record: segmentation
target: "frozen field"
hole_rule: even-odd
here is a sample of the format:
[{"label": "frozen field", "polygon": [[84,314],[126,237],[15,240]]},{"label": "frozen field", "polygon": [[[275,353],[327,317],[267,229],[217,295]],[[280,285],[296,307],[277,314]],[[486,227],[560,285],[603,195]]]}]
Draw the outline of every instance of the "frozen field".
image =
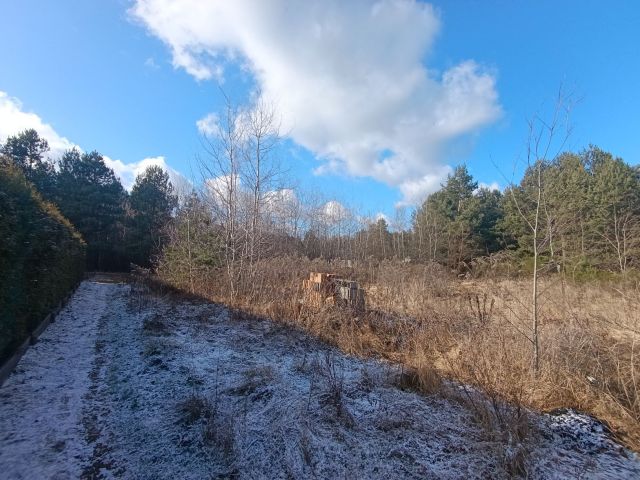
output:
[{"label": "frozen field", "polygon": [[525,463],[530,478],[640,478],[640,464],[636,456],[608,440],[599,423],[570,411],[562,415],[531,415],[531,434],[527,445],[504,445],[481,428],[464,405],[436,396],[421,396],[392,386],[397,369],[384,363],[351,358],[300,333],[266,321],[232,319],[224,308],[214,305],[164,299],[131,291],[130,285],[84,281],[67,306],[25,356],[0,391],[0,477],[8,479],[129,478],[135,479],[284,478],[504,478],[514,449],[527,452]]}]

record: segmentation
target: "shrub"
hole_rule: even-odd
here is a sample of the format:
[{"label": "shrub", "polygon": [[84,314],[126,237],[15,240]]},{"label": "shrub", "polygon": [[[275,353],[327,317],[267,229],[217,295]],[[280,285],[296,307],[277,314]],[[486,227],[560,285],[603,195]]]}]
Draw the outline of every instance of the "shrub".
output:
[{"label": "shrub", "polygon": [[7,159],[3,157],[0,161],[0,361],[4,361],[23,342],[42,320],[80,280],[84,271],[85,253],[85,243],[72,226],[53,205],[44,201],[31,183],[27,181],[22,172]]},{"label": "shrub", "polygon": [[[617,437],[635,450],[640,450],[640,378],[634,373],[640,370],[640,357],[637,353],[640,318],[640,286],[632,272],[615,275],[612,280],[573,281],[570,273],[543,275],[540,281],[540,371],[536,374],[531,370],[532,347],[528,337],[529,323],[530,279],[510,275],[461,280],[435,264],[424,265],[390,261],[359,263],[347,269],[339,263],[295,257],[261,259],[256,266],[252,284],[231,299],[224,271],[198,277],[192,282],[165,276],[164,268],[158,268],[159,280],[212,300],[232,305],[238,317],[263,316],[308,332],[350,354],[383,358],[402,365],[402,375],[397,380],[398,386],[430,393],[446,392],[442,378],[470,385],[483,393],[487,403],[473,405],[475,413],[493,433],[517,439],[526,434],[522,406],[543,410],[569,407],[589,413],[607,422]],[[303,303],[301,282],[312,271],[329,272],[358,281],[367,291],[367,312],[360,313],[329,306],[318,308]]]}]

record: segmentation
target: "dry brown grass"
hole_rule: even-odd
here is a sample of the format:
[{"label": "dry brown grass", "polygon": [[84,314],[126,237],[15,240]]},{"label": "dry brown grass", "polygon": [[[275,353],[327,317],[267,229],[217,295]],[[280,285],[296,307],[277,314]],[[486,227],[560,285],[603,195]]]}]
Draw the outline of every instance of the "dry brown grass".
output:
[{"label": "dry brown grass", "polygon": [[[306,331],[355,355],[381,357],[406,366],[406,385],[427,392],[438,391],[442,377],[479,387],[489,400],[489,408],[477,412],[495,431],[520,436],[525,434],[522,406],[542,410],[570,407],[587,412],[607,422],[619,439],[636,451],[640,450],[640,390],[638,344],[640,329],[640,303],[637,285],[577,284],[566,281],[558,275],[541,279],[540,368],[536,375],[531,368],[532,348],[530,340],[530,284],[528,279],[488,279],[460,280],[437,265],[417,265],[389,262],[346,268],[328,262],[286,257],[263,261],[233,302],[228,295],[223,273],[211,274],[194,282],[197,294],[253,315],[264,316]],[[314,309],[302,303],[301,281],[310,271],[333,272],[359,281],[367,291],[367,313],[359,313],[337,308]],[[187,281],[160,271],[160,277],[175,287],[188,289]]]}]

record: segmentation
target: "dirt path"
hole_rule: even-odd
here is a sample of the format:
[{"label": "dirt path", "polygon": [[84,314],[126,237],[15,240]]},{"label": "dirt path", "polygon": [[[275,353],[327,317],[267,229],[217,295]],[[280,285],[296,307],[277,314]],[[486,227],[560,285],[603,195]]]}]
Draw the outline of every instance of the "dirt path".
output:
[{"label": "dirt path", "polygon": [[385,364],[351,358],[305,336],[266,321],[230,319],[227,310],[213,305],[171,301],[132,291],[128,285],[86,281],[0,390],[0,477],[9,479],[126,478],[139,479],[282,478],[506,478],[514,447],[527,452],[526,468],[532,478],[639,478],[640,465],[633,455],[614,445],[590,419],[570,413],[559,417],[533,416],[531,445],[506,445],[481,429],[464,406],[436,396],[425,397],[393,387],[394,370]]}]

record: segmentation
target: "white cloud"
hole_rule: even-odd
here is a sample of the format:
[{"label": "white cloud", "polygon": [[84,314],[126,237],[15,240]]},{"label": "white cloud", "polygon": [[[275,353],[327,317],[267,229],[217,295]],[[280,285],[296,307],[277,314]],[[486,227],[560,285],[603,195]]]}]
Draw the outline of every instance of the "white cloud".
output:
[{"label": "white cloud", "polygon": [[175,67],[184,69],[198,80],[222,78],[227,63],[234,62],[252,73],[265,99],[278,105],[283,120],[282,131],[288,131],[294,141],[315,153],[324,162],[318,172],[338,171],[357,176],[369,176],[401,190],[404,204],[418,203],[427,193],[435,191],[450,169],[442,163],[444,146],[460,136],[474,132],[498,118],[501,113],[493,75],[471,60],[463,62],[439,74],[424,65],[440,27],[439,17],[430,5],[412,0],[393,0],[346,2],[339,0],[308,0],[304,2],[233,0],[137,0],[129,13],[169,46]]},{"label": "white cloud", "polygon": [[286,188],[283,189],[266,192],[265,197],[265,204],[269,210],[275,213],[281,213],[286,212],[298,206],[300,202],[294,190]]},{"label": "white cloud", "polygon": [[440,189],[442,183],[453,170],[450,166],[433,165],[433,173],[429,173],[419,176],[414,179],[406,179],[399,187],[403,195],[403,200],[398,203],[398,207],[414,205],[420,204],[428,194],[436,191]]},{"label": "white cloud", "polygon": [[[225,208],[228,201],[228,197],[232,188],[235,189],[235,195],[239,202],[239,211],[253,208],[252,192],[242,181],[239,175],[223,175],[209,178],[204,180],[204,194],[214,207],[219,208]],[[275,217],[284,217],[299,209],[301,205],[296,192],[292,189],[284,188],[286,189],[273,190],[265,192],[262,200],[263,210],[264,213]],[[236,182],[231,182],[234,177]]]},{"label": "white cloud", "polygon": [[[83,151],[81,147],[57,133],[51,125],[43,121],[37,114],[24,111],[22,104],[18,99],[11,97],[5,92],[0,91],[0,142],[4,142],[7,137],[18,134],[26,129],[33,129],[48,142],[50,149],[48,155],[50,159],[57,160],[67,150],[74,148]],[[141,173],[149,166],[156,165],[167,171],[174,186],[181,195],[185,189],[190,190],[191,183],[182,175],[168,166],[163,156],[145,158],[139,162],[125,163],[120,160],[115,160],[105,155],[103,157],[106,165],[113,170],[120,179],[124,187],[129,191],[133,185],[136,176]]]},{"label": "white cloud", "polygon": [[479,182],[478,187],[478,189],[486,189],[499,192],[502,190],[498,182],[496,181],[495,181],[489,184],[488,184],[484,182]]},{"label": "white cloud", "polygon": [[291,235],[296,235],[300,228],[302,212],[302,205],[296,193],[293,189],[281,189],[268,192],[265,195],[265,209],[266,218],[274,225],[282,229]]},{"label": "white cloud", "polygon": [[192,188],[191,182],[178,172],[167,165],[166,161],[164,156],[149,157],[137,162],[125,163],[120,160],[114,160],[106,156],[103,156],[106,165],[113,170],[120,180],[125,189],[131,190],[135,182],[136,177],[141,174],[148,168],[152,166],[159,166],[168,173],[171,182],[179,196],[188,195]]},{"label": "white cloud", "polygon": [[242,183],[238,175],[221,175],[221,176],[209,178],[204,180],[204,193],[211,203],[211,206],[224,209],[228,203],[229,194],[235,190],[234,195],[239,195],[241,193]]},{"label": "white cloud", "polygon": [[343,221],[349,217],[349,211],[344,205],[337,201],[333,200],[324,204],[322,208],[322,214],[327,221],[334,222],[338,222]]},{"label": "white cloud", "polygon": [[49,156],[54,159],[58,158],[64,151],[77,146],[65,137],[59,135],[50,124],[44,122],[37,114],[30,112],[25,112],[21,102],[17,99],[9,96],[6,92],[0,91],[0,142],[4,142],[7,137],[17,134],[27,129],[33,129],[37,131],[41,137],[47,140],[50,148]]},{"label": "white cloud", "polygon": [[199,132],[206,136],[213,137],[217,135],[219,131],[219,118],[217,114],[213,113],[210,113],[204,117],[196,122],[197,127]]},{"label": "white cloud", "polygon": [[376,222],[382,219],[383,220],[388,224],[390,223],[390,221],[387,215],[381,212],[378,212],[375,217],[375,220]]}]

